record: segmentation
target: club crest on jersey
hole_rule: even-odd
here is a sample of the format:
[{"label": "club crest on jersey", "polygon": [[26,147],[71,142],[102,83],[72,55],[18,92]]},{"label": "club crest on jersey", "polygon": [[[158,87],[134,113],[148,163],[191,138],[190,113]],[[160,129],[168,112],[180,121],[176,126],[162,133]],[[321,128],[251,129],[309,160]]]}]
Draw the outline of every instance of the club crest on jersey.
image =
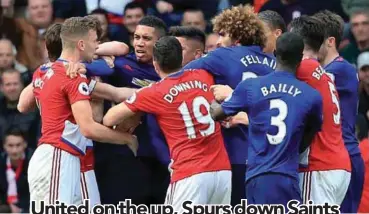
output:
[{"label": "club crest on jersey", "polygon": [[126,100],[127,103],[132,104],[136,99],[136,93],[134,93],[130,98]]},{"label": "club crest on jersey", "polygon": [[78,87],[78,91],[82,94],[88,96],[90,94],[88,85],[86,84],[88,83],[82,82],[81,82]]},{"label": "club crest on jersey", "polygon": [[153,81],[145,79],[141,80],[143,79],[133,78],[132,81],[133,84],[138,86],[141,87],[145,87],[151,85],[149,84],[156,82],[154,81]]}]

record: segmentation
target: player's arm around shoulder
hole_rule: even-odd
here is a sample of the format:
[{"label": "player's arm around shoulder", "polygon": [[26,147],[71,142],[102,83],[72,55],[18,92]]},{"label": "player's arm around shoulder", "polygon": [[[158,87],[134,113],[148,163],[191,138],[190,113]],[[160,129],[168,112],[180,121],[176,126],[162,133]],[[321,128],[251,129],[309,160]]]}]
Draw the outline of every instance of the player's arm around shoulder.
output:
[{"label": "player's arm around shoulder", "polygon": [[20,95],[19,100],[17,107],[18,111],[23,114],[27,113],[31,111],[36,108],[36,103],[35,98],[33,92],[33,85],[32,83],[27,86],[27,87],[23,89]]},{"label": "player's arm around shoulder", "polygon": [[100,82],[97,82],[93,88],[91,96],[94,98],[104,99],[118,103],[123,101],[127,99],[132,96],[137,89],[130,88],[124,87],[115,87],[109,84]]}]

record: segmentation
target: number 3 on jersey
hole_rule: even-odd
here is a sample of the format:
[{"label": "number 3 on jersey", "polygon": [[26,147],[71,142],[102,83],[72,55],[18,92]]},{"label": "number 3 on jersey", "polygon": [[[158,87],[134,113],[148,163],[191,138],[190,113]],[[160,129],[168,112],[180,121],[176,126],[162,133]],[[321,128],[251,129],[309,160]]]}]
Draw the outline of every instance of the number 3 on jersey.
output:
[{"label": "number 3 on jersey", "polygon": [[[199,131],[202,137],[203,136],[207,136],[213,134],[215,131],[215,123],[210,114],[210,105],[207,100],[203,97],[201,96],[197,96],[192,102],[192,110],[194,118],[197,122],[201,124],[208,125],[208,128]],[[182,102],[178,109],[180,112],[182,116],[182,118],[185,124],[187,134],[189,139],[195,139],[196,137],[196,132],[189,109],[186,103],[187,102]],[[205,107],[207,112],[204,115],[201,111],[201,106]]]},{"label": "number 3 on jersey", "polygon": [[272,116],[271,119],[271,124],[272,126],[276,126],[278,129],[277,135],[273,135],[267,134],[267,138],[270,144],[274,145],[278,145],[282,142],[286,135],[287,130],[286,129],[286,125],[284,121],[286,118],[288,113],[288,109],[287,105],[283,100],[279,99],[274,99],[270,101],[270,110],[275,109],[277,109],[279,112],[277,116]]}]

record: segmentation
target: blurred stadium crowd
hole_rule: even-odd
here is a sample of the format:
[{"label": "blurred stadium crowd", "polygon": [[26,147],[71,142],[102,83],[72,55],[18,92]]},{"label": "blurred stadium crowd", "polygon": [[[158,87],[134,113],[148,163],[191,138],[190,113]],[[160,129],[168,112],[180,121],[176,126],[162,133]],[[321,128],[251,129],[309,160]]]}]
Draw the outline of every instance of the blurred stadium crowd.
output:
[{"label": "blurred stadium crowd", "polygon": [[[368,140],[369,110],[369,0],[363,0],[253,0],[1,0],[0,17],[0,140],[1,144],[0,169],[0,212],[27,212],[29,205],[29,194],[27,178],[27,165],[30,158],[40,136],[40,119],[38,111],[22,115],[17,109],[18,99],[23,88],[31,82],[33,71],[40,65],[48,61],[43,36],[46,29],[53,23],[60,22],[70,17],[92,14],[98,18],[104,31],[102,42],[111,41],[119,41],[124,42],[132,48],[133,32],[140,19],[147,15],[155,15],[165,21],[168,26],[195,26],[206,33],[206,51],[210,51],[216,48],[218,35],[213,33],[210,19],[220,11],[233,5],[244,4],[252,4],[256,11],[271,10],[278,12],[284,19],[287,24],[293,19],[304,14],[311,15],[321,10],[327,9],[340,15],[346,21],[344,36],[340,46],[340,54],[351,63],[356,65],[360,81],[359,115],[357,122],[357,135],[359,140]],[[17,167],[17,178],[18,202],[14,204],[9,203],[8,192],[7,170],[9,166],[7,163],[8,157],[15,163],[22,159],[22,167]],[[96,172],[98,182],[102,173]],[[100,161],[98,157],[95,161]]]}]

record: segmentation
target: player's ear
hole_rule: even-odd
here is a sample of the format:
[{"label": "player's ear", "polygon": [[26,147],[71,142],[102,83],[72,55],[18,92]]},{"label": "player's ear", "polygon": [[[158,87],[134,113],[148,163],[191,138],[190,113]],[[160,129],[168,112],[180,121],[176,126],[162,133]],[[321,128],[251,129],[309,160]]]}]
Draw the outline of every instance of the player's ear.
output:
[{"label": "player's ear", "polygon": [[153,65],[157,74],[160,76],[160,67],[158,63],[156,62],[158,61],[153,60]]},{"label": "player's ear", "polygon": [[276,29],[274,32],[275,37],[277,38],[282,35],[282,30],[280,29]]},{"label": "player's ear", "polygon": [[335,47],[335,38],[334,37],[330,37],[326,40],[328,41],[328,46],[331,47]]},{"label": "player's ear", "polygon": [[84,41],[82,40],[78,40],[77,45],[78,49],[84,51],[85,47]]},{"label": "player's ear", "polygon": [[203,53],[204,52],[200,49],[196,49],[195,54],[195,59],[201,58],[201,57]]}]

